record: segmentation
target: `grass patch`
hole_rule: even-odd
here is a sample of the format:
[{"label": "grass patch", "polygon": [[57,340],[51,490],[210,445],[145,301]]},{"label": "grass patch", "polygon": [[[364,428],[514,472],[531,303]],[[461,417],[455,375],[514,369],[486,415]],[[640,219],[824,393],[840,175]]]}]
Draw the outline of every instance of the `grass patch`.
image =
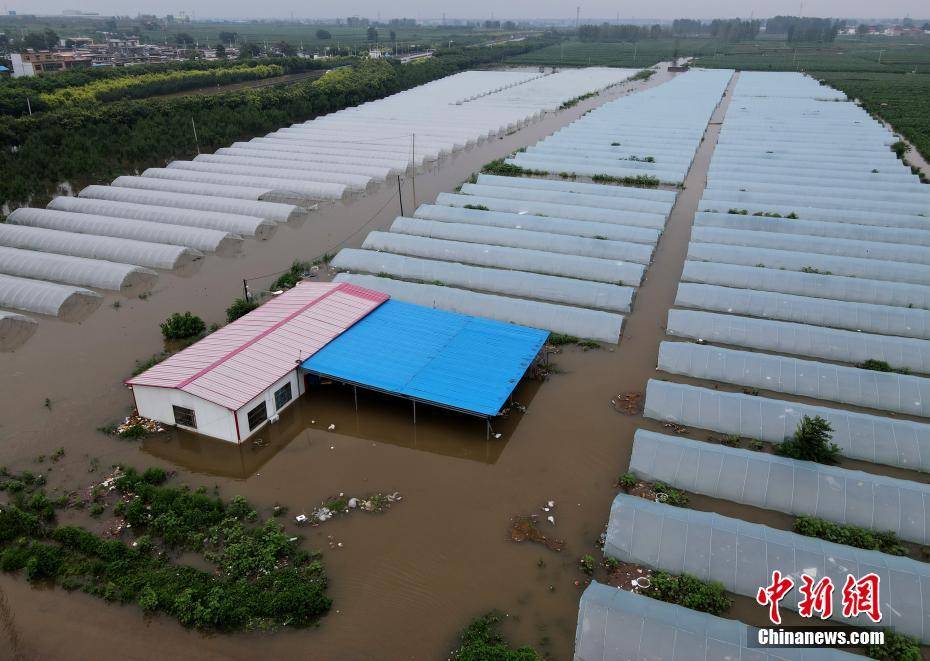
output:
[{"label": "grass patch", "polygon": [[[330,608],[331,600],[325,595],[326,577],[319,559],[299,549],[296,542],[272,519],[261,523],[246,500],[238,497],[227,503],[188,488],[164,486],[167,475],[162,469],[150,469],[141,474],[130,469],[115,481],[120,498],[113,510],[132,524],[132,532],[138,536],[134,548],[116,540],[107,540],[79,527],[53,525],[55,506],[45,495],[37,478],[21,474],[3,481],[4,490],[12,494],[11,502],[0,509],[0,569],[7,572],[23,572],[29,581],[57,585],[67,590],[80,590],[109,601],[137,604],[144,611],[168,614],[187,627],[217,630],[270,629],[286,626],[305,626],[314,622]],[[168,559],[171,550],[195,551],[216,568],[206,572]],[[91,515],[103,514],[104,504],[95,502]]]},{"label": "grass patch", "polygon": [[449,654],[450,661],[541,661],[542,656],[532,648],[525,646],[516,649],[512,647],[499,631],[503,616],[499,611],[491,611],[470,623],[459,635],[459,646]]},{"label": "grass patch", "polygon": [[692,576],[685,574],[678,576],[661,571],[656,571],[650,577],[650,587],[641,592],[652,598],[714,615],[721,615],[730,609],[732,602],[727,596],[723,585],[717,582],[706,582]]},{"label": "grass patch", "polygon": [[577,105],[583,101],[592,97],[597,96],[597,92],[591,92],[575,97],[564,102],[560,105],[559,109],[562,110],[568,109]]},{"label": "grass patch", "polygon": [[250,301],[243,298],[236,298],[232,304],[226,309],[227,323],[230,323],[238,319],[259,307],[259,303],[255,301]]},{"label": "grass patch", "polygon": [[893,368],[885,361],[870,359],[856,365],[860,368],[864,369],[882,372],[895,373],[906,375],[910,375],[910,370],[907,368]]},{"label": "grass patch", "polygon": [[489,207],[483,205],[471,204],[466,204],[463,208],[467,209],[485,211],[490,211]]},{"label": "grass patch", "polygon": [[655,73],[655,71],[651,69],[643,69],[630,77],[630,80],[647,80],[652,77]]},{"label": "grass patch", "polygon": [[544,176],[549,174],[547,171],[530,169],[524,168],[518,165],[507,163],[502,159],[497,159],[484,165],[481,170],[482,173],[503,176]]},{"label": "grass patch", "polygon": [[871,645],[866,647],[866,653],[869,658],[881,661],[921,661],[920,642],[915,638],[886,629],[884,632],[886,642],[882,645]]},{"label": "grass patch", "polygon": [[893,555],[906,556],[909,550],[900,542],[895,533],[890,531],[878,532],[857,526],[838,524],[818,518],[805,516],[800,516],[795,519],[794,531],[803,535],[862,549],[879,551]]},{"label": "grass patch", "polygon": [[618,177],[605,174],[596,174],[591,177],[593,182],[607,184],[617,184],[640,187],[657,187],[661,183],[659,179],[651,175],[642,175]]}]

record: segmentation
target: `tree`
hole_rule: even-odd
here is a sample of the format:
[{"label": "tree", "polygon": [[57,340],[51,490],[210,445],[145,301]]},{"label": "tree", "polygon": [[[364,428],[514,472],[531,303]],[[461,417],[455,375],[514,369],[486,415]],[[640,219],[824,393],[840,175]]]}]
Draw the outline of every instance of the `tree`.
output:
[{"label": "tree", "polygon": [[206,327],[204,320],[188,311],[183,313],[174,313],[164,322],[160,326],[163,336],[167,339],[184,339],[194,337],[205,331]]},{"label": "tree", "polygon": [[233,43],[238,40],[238,33],[234,32],[226,31],[221,31],[218,36],[220,40],[225,43],[229,44]]},{"label": "tree", "polygon": [[292,45],[285,41],[281,41],[275,44],[275,49],[285,56],[290,57],[296,55],[296,49]]},{"label": "tree", "polygon": [[175,35],[175,42],[183,46],[186,45],[193,44],[195,40],[192,36],[185,32],[180,32]]},{"label": "tree", "polygon": [[827,464],[835,464],[840,453],[839,447],[831,442],[833,429],[828,421],[818,416],[810,417],[804,414],[793,436],[774,447],[777,453],[791,458]]},{"label": "tree", "polygon": [[21,42],[22,48],[26,49],[30,48],[36,50],[41,50],[50,49],[56,46],[58,42],[58,35],[52,29],[47,29],[42,32],[29,32],[23,37]]},{"label": "tree", "polygon": [[316,37],[320,40],[328,40],[332,39],[332,34],[328,31],[324,29],[318,29],[316,32]]},{"label": "tree", "polygon": [[262,52],[261,47],[257,44],[247,42],[240,45],[239,58],[242,59],[246,59],[259,56]]},{"label": "tree", "polygon": [[226,47],[221,43],[215,44],[215,54],[218,59],[226,59]]},{"label": "tree", "polygon": [[367,40],[371,42],[377,41],[379,35],[377,29],[372,26],[367,29]]},{"label": "tree", "polygon": [[389,35],[390,40],[392,43],[396,43],[397,37],[396,33],[394,30],[390,30]]},{"label": "tree", "polygon": [[856,31],[857,35],[862,36],[869,34],[869,27],[865,24],[861,23],[857,25]]}]

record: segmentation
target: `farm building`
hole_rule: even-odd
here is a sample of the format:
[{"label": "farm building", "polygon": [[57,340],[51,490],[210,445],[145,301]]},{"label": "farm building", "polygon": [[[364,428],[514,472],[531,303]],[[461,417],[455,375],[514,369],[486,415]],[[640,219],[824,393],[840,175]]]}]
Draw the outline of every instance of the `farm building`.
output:
[{"label": "farm building", "polygon": [[548,332],[387,299],[388,295],[346,283],[303,282],[264,305],[126,382],[132,388],[139,415],[230,442],[241,442],[265,426],[321,377],[411,400],[414,404],[423,403],[489,419],[499,414],[518,383],[538,355],[547,338]]},{"label": "farm building", "polygon": [[298,375],[299,364],[386,300],[386,295],[350,285],[312,282],[300,284],[257,309],[128,381],[133,391],[139,415],[231,442],[240,442],[258,430],[303,392],[304,387]]}]

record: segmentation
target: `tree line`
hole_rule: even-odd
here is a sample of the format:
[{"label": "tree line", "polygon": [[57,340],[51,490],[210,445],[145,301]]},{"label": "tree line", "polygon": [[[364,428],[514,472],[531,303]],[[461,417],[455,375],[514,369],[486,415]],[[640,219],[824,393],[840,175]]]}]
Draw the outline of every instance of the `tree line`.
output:
[{"label": "tree line", "polygon": [[317,80],[209,95],[118,101],[101,105],[68,107],[20,117],[0,116],[0,170],[6,174],[0,181],[0,197],[13,208],[27,204],[42,205],[66,181],[78,186],[109,181],[122,174],[136,173],[146,168],[163,166],[172,160],[193,157],[198,152],[191,127],[192,118],[196,124],[200,150],[209,152],[238,140],[246,140],[293,123],[383,97],[468,68],[551,45],[551,40],[535,39],[487,48],[469,47],[442,49],[433,58],[404,66],[395,60],[366,61],[332,71]]}]

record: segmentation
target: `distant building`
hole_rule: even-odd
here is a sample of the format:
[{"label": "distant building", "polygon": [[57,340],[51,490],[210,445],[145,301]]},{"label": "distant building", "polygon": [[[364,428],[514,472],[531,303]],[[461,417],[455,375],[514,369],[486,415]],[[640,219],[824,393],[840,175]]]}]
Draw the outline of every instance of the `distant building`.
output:
[{"label": "distant building", "polygon": [[91,57],[70,52],[60,52],[43,50],[37,51],[30,49],[21,53],[11,53],[11,59],[13,70],[13,77],[25,77],[90,67],[93,61]]}]

